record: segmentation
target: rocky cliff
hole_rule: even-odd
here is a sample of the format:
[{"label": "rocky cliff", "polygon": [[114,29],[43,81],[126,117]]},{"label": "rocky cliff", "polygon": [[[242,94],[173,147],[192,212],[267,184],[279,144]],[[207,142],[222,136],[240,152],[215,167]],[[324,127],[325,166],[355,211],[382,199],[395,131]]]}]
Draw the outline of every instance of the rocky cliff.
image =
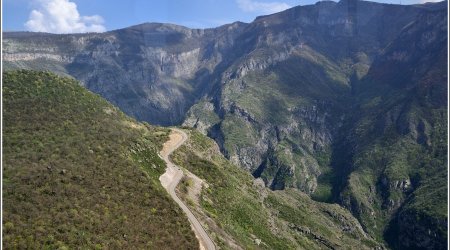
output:
[{"label": "rocky cliff", "polygon": [[6,69],[16,68],[48,69],[58,73],[73,76],[79,80],[89,89],[103,96],[134,117],[157,124],[167,125],[180,124],[184,118],[186,112],[208,87],[209,77],[220,62],[223,54],[233,45],[234,35],[245,25],[241,23],[230,24],[216,29],[204,30],[192,30],[177,25],[148,23],[120,30],[99,34],[56,35],[51,34],[19,32],[15,33],[5,33],[4,46],[4,61]]},{"label": "rocky cliff", "polygon": [[[168,24],[144,24],[100,34],[57,35],[36,33],[5,33],[3,47],[5,67],[47,69],[77,78],[89,89],[101,95],[138,119],[164,125],[182,124],[196,128],[216,140],[223,154],[237,165],[249,171],[273,190],[295,187],[319,201],[338,202],[357,216],[366,231],[378,239],[389,239],[382,235],[387,230],[395,230],[398,237],[390,240],[392,247],[421,246],[429,248],[446,240],[443,234],[436,233],[436,237],[419,237],[404,230],[412,224],[422,228],[416,233],[437,230],[435,226],[448,219],[446,213],[423,213],[419,191],[433,179],[446,174],[446,154],[438,138],[446,138],[444,115],[447,111],[447,11],[445,2],[406,6],[349,0],[337,2],[324,1],[311,5],[294,7],[283,12],[260,17],[248,24],[238,22],[213,29],[195,30]],[[422,219],[413,220],[404,216],[411,213],[427,214],[440,223],[424,224]],[[427,199],[439,201],[447,187],[440,185],[429,189],[440,190]],[[432,203],[429,210],[440,211],[439,203]],[[392,221],[400,221],[401,226],[393,228]],[[434,174],[424,174],[431,165]]]}]

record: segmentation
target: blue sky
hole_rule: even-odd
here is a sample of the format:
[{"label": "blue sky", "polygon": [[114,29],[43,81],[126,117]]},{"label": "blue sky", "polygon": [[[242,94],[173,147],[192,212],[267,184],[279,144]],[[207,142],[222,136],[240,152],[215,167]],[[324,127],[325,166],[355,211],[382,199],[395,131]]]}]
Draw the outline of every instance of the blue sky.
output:
[{"label": "blue sky", "polygon": [[[99,32],[121,28],[145,22],[155,22],[174,23],[193,28],[201,28],[214,27],[237,21],[250,22],[257,16],[277,12],[293,6],[312,4],[317,0],[164,0],[40,0],[3,0],[3,30],[10,31],[24,30],[49,32],[54,33],[63,33],[86,32],[90,31]],[[425,0],[402,0],[403,4],[419,3]],[[400,0],[376,0],[380,2],[400,3]]]}]

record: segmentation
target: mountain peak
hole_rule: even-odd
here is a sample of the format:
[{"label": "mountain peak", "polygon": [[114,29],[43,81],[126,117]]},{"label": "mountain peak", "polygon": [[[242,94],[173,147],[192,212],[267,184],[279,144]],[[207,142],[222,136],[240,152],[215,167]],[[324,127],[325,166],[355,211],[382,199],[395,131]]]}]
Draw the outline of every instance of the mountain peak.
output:
[{"label": "mountain peak", "polygon": [[146,31],[157,31],[161,32],[168,31],[174,31],[189,30],[189,28],[187,27],[176,24],[167,23],[151,22],[147,22],[143,23],[125,28],[126,29],[132,29]]}]

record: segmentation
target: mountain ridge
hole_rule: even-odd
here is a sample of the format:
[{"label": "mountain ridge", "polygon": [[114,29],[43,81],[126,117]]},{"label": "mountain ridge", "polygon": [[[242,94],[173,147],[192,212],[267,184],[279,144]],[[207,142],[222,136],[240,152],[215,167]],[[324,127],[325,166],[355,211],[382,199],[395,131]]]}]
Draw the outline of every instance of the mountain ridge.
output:
[{"label": "mountain ridge", "polygon": [[[390,221],[400,214],[402,205],[411,200],[414,190],[420,190],[422,184],[411,180],[433,178],[423,174],[423,167],[430,164],[440,171],[445,166],[430,162],[442,162],[447,155],[436,149],[439,140],[435,139],[442,122],[441,113],[446,110],[447,78],[445,58],[447,54],[447,15],[446,2],[407,6],[358,1],[341,1],[295,7],[279,13],[259,17],[249,24],[236,23],[213,29],[199,30],[161,24],[146,24],[100,34],[51,35],[52,40],[41,34],[35,37],[31,34],[16,38],[4,36],[4,64],[6,69],[21,68],[45,69],[74,77],[89,89],[103,96],[137,119],[165,125],[182,124],[195,128],[214,139],[227,159],[265,181],[265,185],[275,190],[294,187],[321,201],[337,202],[351,211],[362,222],[364,229],[380,241]],[[419,156],[428,160],[420,165],[408,160]],[[420,237],[408,236],[410,244],[421,245],[413,240]],[[443,243],[445,236],[438,238],[429,241]],[[390,141],[399,148],[390,147],[382,141]],[[398,153],[401,157],[390,154],[386,148]],[[375,162],[371,165],[364,163],[364,159]],[[393,175],[397,169],[402,175]]]}]

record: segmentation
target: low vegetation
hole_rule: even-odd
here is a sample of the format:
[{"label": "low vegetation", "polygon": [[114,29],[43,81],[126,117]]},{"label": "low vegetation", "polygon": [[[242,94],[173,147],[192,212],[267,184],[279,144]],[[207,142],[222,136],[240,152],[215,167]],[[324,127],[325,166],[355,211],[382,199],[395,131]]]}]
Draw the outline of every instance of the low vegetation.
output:
[{"label": "low vegetation", "polygon": [[7,72],[3,75],[3,223],[3,249],[129,249],[133,248],[162,249],[195,249],[198,244],[186,217],[161,186],[158,179],[165,167],[163,162],[156,154],[167,139],[168,130],[136,122],[103,99],[80,86],[75,80],[59,77],[51,73],[22,70]]},{"label": "low vegetation", "polygon": [[179,194],[194,211],[207,228],[218,246],[223,249],[235,248],[234,243],[244,249],[314,249],[347,247],[357,249],[368,249],[378,244],[369,237],[365,235],[356,219],[349,212],[335,204],[330,204],[315,202],[305,194],[293,189],[277,191],[272,191],[265,187],[261,180],[256,180],[247,172],[232,164],[219,153],[217,145],[211,140],[194,130],[186,130],[189,134],[189,140],[174,153],[173,159],[176,164],[185,168],[205,181],[198,203],[186,201],[189,199],[185,194],[190,185],[182,184]]}]

